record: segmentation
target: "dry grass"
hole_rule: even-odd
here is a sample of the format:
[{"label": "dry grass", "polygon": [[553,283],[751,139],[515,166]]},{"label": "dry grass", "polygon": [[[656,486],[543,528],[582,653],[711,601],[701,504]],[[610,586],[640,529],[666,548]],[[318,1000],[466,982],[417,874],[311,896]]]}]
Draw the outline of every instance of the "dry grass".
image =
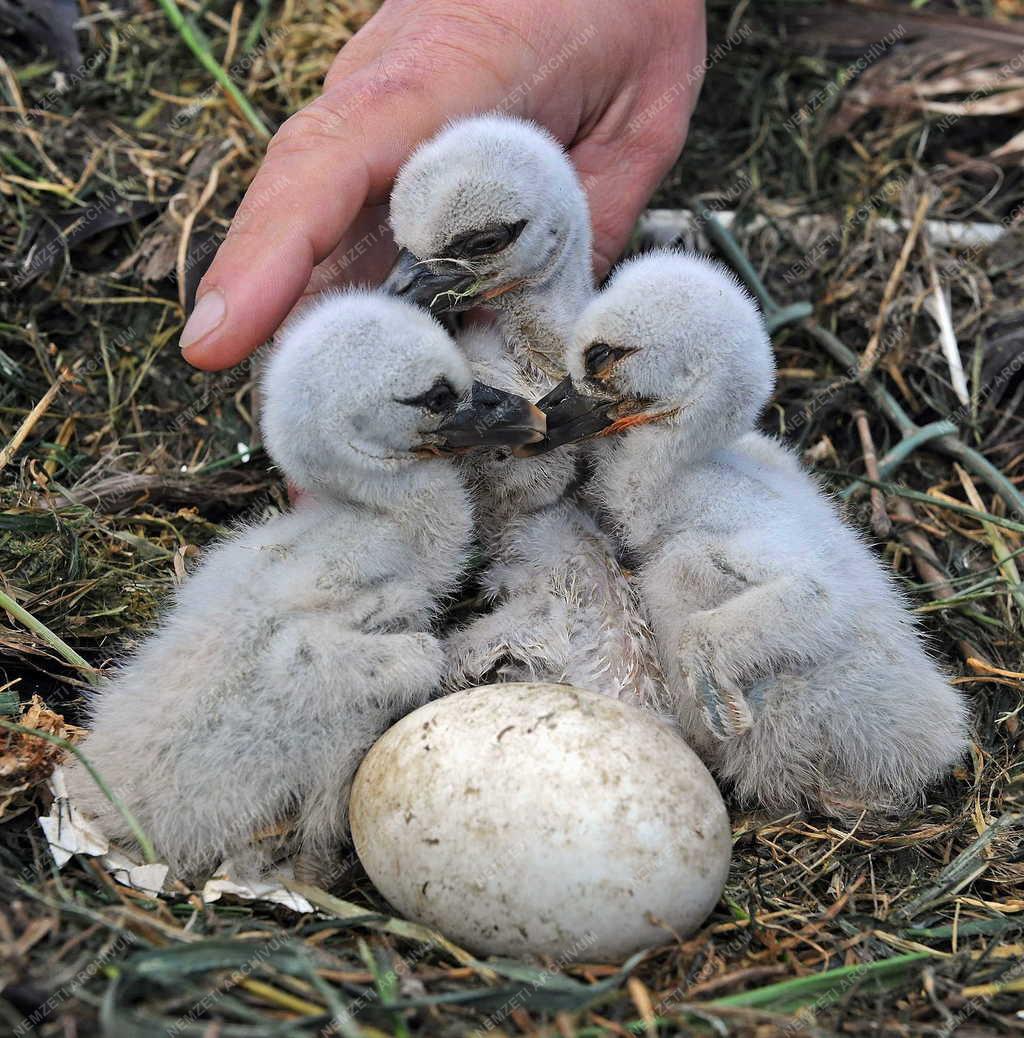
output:
[{"label": "dry grass", "polygon": [[[295,918],[263,906],[201,903],[187,895],[159,902],[118,886],[87,861],[56,875],[35,821],[48,754],[11,741],[0,772],[0,937],[4,958],[0,1018],[12,1029],[33,1013],[40,1034],[319,1034],[335,1014],[339,1034],[544,1033],[554,1035],[733,1033],[1005,1034],[1023,1030],[1024,884],[1019,717],[1024,659],[1018,556],[1024,518],[969,463],[959,470],[939,439],[918,446],[883,476],[888,496],[855,484],[872,449],[880,459],[902,440],[892,401],[919,426],[952,418],[960,443],[981,451],[1015,488],[1023,481],[1024,240],[1018,230],[990,249],[951,250],[925,239],[927,218],[1006,221],[1024,199],[1022,167],[990,157],[1020,127],[1013,114],[960,119],[940,130],[936,114],[903,108],[872,109],[831,140],[824,133],[846,92],[830,88],[852,57],[803,53],[782,26],[808,7],[716,3],[711,14],[713,42],[748,24],[751,32],[712,68],[687,151],[654,203],[739,209],[738,244],[779,304],[811,303],[813,319],[780,320],[775,336],[781,380],[767,425],[798,444],[837,492],[852,487],[848,512],[908,588],[940,655],[976,708],[973,757],[914,816],[888,827],[837,828],[824,819],[735,817],[736,855],[725,898],[699,935],[667,943],[632,965],[577,965],[540,975],[521,965],[467,963],[390,916],[357,867],[347,874],[323,917]],[[175,350],[183,306],[259,159],[262,143],[243,114],[228,105],[154,3],[133,3],[127,16],[93,0],[86,58],[106,52],[66,97],[51,97],[53,62],[12,43],[0,72],[0,184],[7,292],[0,332],[0,446],[3,469],[0,560],[6,594],[102,670],[154,624],[161,602],[198,548],[230,523],[285,506],[283,489],[259,449],[251,368],[209,377],[186,369]],[[219,60],[231,48],[236,82],[269,125],[312,96],[333,52],[369,16],[369,2],[247,4],[234,30],[230,2],[193,3]],[[12,618],[0,625],[4,662],[0,709],[13,719],[35,696],[73,723],[86,679],[40,636]],[[933,265],[942,272],[972,398],[958,401],[928,305]],[[851,377],[841,347],[874,357],[869,377]],[[62,724],[37,703],[27,722],[59,733]],[[55,234],[85,213],[68,251]],[[1014,0],[1004,0],[982,16],[1014,14]],[[34,242],[39,261],[25,280],[23,262]],[[882,219],[903,217],[910,227],[887,231]]]}]

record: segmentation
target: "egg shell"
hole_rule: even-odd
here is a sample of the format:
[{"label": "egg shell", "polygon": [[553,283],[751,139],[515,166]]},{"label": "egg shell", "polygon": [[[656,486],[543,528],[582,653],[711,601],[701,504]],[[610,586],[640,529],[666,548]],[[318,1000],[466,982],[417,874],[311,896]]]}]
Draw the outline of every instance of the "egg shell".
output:
[{"label": "egg shell", "polygon": [[433,926],[477,954],[544,955],[582,961],[620,961],[635,950],[694,932],[714,908],[727,878],[732,838],[726,808],[711,775],[687,744],[666,724],[628,704],[566,685],[511,683],[469,689],[429,703],[399,721],[373,746],[356,775],[350,803],[351,829],[357,853],[376,888],[406,917]]}]

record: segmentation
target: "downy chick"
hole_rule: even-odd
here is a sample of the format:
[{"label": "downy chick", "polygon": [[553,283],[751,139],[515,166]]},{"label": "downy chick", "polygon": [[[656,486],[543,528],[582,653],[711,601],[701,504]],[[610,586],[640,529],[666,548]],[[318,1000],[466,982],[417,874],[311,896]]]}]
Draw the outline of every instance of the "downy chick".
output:
[{"label": "downy chick", "polygon": [[[227,856],[249,868],[267,865],[252,836],[291,817],[295,824],[292,847],[311,874],[328,873],[347,832],[347,800],[351,779],[365,752],[393,720],[426,701],[438,686],[446,662],[432,627],[440,599],[452,592],[464,571],[474,529],[469,494],[454,463],[438,455],[480,444],[519,443],[537,438],[544,424],[529,403],[472,383],[470,367],[445,331],[424,311],[382,295],[353,292],[329,297],[286,328],[265,373],[264,435],[270,453],[283,472],[310,495],[294,512],[239,531],[213,548],[178,594],[164,622],[93,700],[84,752],[131,811],[178,876],[197,878]],[[67,782],[74,804],[96,817],[111,838],[130,839],[123,821],[81,766],[72,765]]]},{"label": "downy chick", "polygon": [[[670,714],[670,704],[654,640],[635,593],[616,560],[614,543],[567,492],[576,478],[575,461],[569,451],[557,451],[534,458],[490,457],[485,464],[509,491],[502,499],[517,505],[477,517],[490,563],[481,576],[482,590],[494,608],[449,635],[445,644],[450,663],[444,686],[451,691],[497,681],[557,681],[585,688],[628,702],[665,718]],[[473,365],[476,376],[513,394],[521,393],[524,381],[508,354],[501,351]],[[474,467],[468,458],[465,463],[479,481],[482,462]],[[485,488],[476,493],[490,504]]]},{"label": "downy chick", "polygon": [[589,491],[623,547],[637,561],[639,585],[684,732],[720,778],[732,785],[743,802],[785,810],[804,804],[833,813],[900,810],[920,798],[921,790],[948,771],[967,749],[967,713],[964,702],[929,658],[899,593],[861,539],[840,520],[817,486],[782,446],[752,431],[757,416],[770,396],[774,375],[770,343],[754,304],[728,271],[702,258],[669,252],[640,258],[624,265],[578,321],[568,361],[576,389],[548,412],[549,438],[557,440],[599,435],[592,445],[594,472]]},{"label": "downy chick", "polygon": [[390,222],[401,253],[384,287],[439,312],[462,311],[485,304],[497,314],[499,338],[525,375],[544,393],[565,374],[565,350],[576,318],[593,292],[590,219],[584,192],[568,156],[552,136],[533,123],[502,115],[482,115],[456,121],[417,148],[397,175],[390,201]]}]

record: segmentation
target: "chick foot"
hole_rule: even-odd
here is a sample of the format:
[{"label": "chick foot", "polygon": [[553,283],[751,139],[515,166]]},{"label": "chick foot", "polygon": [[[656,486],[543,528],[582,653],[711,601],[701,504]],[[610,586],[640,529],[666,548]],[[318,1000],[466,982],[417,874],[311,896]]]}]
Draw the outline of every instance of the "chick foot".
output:
[{"label": "chick foot", "polygon": [[721,741],[734,739],[750,731],[763,704],[768,683],[767,679],[757,681],[745,689],[731,676],[728,669],[717,661],[714,651],[706,647],[702,650],[684,649],[679,658],[679,666],[693,701],[698,705],[710,734]]}]

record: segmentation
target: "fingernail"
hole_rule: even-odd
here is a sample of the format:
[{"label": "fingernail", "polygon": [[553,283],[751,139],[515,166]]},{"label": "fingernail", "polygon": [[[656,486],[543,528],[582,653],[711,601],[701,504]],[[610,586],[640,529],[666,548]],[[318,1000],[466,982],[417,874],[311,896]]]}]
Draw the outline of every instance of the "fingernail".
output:
[{"label": "fingernail", "polygon": [[184,351],[218,327],[222,322],[226,314],[226,303],[223,293],[218,289],[210,289],[197,303],[186,323],[182,332],[179,344],[181,350]]}]

